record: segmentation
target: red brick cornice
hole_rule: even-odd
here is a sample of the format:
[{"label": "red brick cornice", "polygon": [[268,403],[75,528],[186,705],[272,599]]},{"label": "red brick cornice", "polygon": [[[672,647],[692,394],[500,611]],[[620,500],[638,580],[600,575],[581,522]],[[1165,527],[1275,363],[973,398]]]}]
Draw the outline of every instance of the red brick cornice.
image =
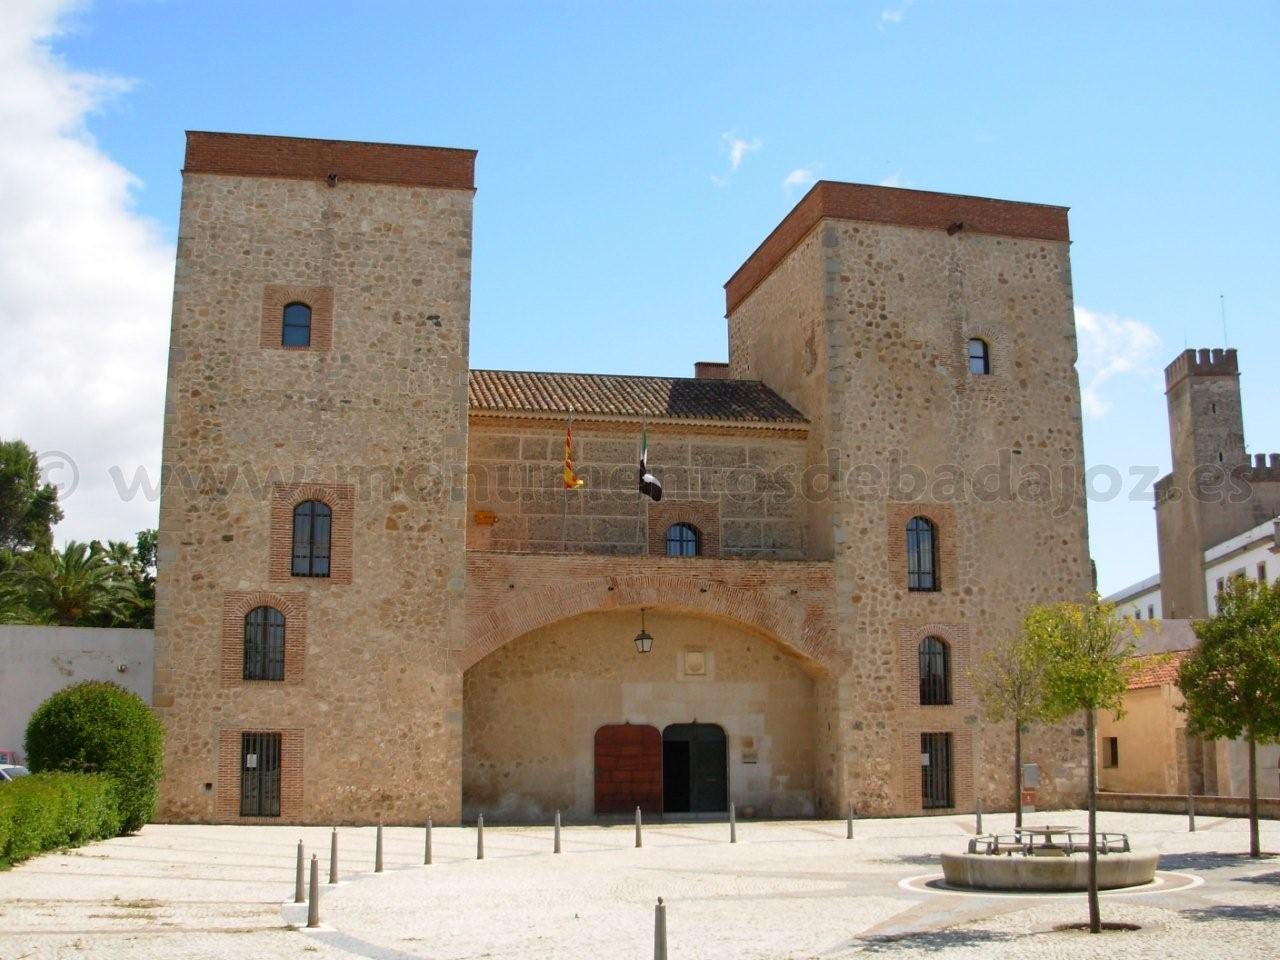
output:
[{"label": "red brick cornice", "polygon": [[819,180],[725,284],[727,313],[732,313],[806,235],[823,218],[854,220],[918,228],[948,230],[1065,242],[1069,240],[1067,208],[1055,206],[860,184]]},{"label": "red brick cornice", "polygon": [[335,184],[344,181],[473,190],[476,151],[463,149],[212,132],[188,131],[183,172],[324,181],[336,174]]}]

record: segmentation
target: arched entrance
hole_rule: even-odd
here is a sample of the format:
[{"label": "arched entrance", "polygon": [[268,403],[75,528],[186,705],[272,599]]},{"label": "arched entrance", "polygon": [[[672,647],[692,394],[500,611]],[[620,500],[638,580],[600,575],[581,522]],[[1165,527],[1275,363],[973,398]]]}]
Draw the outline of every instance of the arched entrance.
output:
[{"label": "arched entrance", "polygon": [[662,796],[664,813],[707,813],[728,811],[728,793],[727,737],[723,728],[716,724],[695,723],[680,723],[667,726],[662,733]]}]

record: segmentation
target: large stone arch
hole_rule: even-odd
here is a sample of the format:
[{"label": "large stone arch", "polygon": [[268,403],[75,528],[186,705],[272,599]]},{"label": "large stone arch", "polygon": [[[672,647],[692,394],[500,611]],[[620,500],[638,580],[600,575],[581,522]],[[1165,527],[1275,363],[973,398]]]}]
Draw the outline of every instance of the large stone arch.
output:
[{"label": "large stone arch", "polygon": [[798,562],[668,560],[656,558],[522,556],[494,554],[469,557],[468,628],[465,645],[455,653],[455,664],[463,671],[502,646],[538,628],[589,612],[651,607],[730,621],[757,631],[830,673],[839,674],[839,657],[830,632],[830,578],[823,565]]}]

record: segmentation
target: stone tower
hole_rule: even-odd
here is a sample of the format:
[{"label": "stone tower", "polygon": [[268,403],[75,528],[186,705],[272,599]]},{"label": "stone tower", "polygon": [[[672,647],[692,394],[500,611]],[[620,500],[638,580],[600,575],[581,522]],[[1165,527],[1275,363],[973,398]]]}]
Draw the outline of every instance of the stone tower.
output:
[{"label": "stone tower", "polygon": [[1208,616],[1207,593],[1201,561],[1205,550],[1280,513],[1280,463],[1275,456],[1250,458],[1245,446],[1237,351],[1233,349],[1184,350],[1165,370],[1172,464],[1172,472],[1157,483],[1156,504],[1163,614],[1171,619]]},{"label": "stone tower", "polygon": [[[804,489],[807,539],[812,555],[833,560],[835,630],[852,656],[835,682],[839,690],[826,723],[833,740],[822,762],[839,784],[839,794],[864,811],[920,809],[924,737],[945,734],[951,747],[958,809],[967,809],[978,792],[990,803],[1011,804],[1011,731],[982,723],[972,680],[986,651],[1009,643],[1031,603],[1085,599],[1091,587],[1083,482],[1083,456],[1067,219],[1065,208],[843,183],[819,182],[726,284],[732,377],[762,379],[810,418]],[[1041,801],[1075,803],[1084,787],[1082,743],[1062,728],[1040,731],[1027,759],[1041,763]],[[955,696],[951,704],[922,706],[917,650],[928,636],[943,639],[954,657]],[[928,590],[909,588],[905,555],[906,526],[915,516],[927,519],[937,532],[938,583]]]},{"label": "stone tower", "polygon": [[[155,702],[167,729],[167,757],[157,817],[167,820],[229,820],[252,815],[263,798],[242,797],[241,771],[278,763],[277,817],[294,822],[330,822],[356,809],[391,820],[459,816],[461,689],[457,672],[445,669],[450,648],[463,640],[464,534],[468,346],[474,151],[195,132],[187,135],[165,416],[156,643]],[[246,680],[246,622],[263,609],[276,611],[271,628],[284,630],[283,662],[270,680]],[[294,528],[304,503],[323,516],[324,559],[299,576]]]}]

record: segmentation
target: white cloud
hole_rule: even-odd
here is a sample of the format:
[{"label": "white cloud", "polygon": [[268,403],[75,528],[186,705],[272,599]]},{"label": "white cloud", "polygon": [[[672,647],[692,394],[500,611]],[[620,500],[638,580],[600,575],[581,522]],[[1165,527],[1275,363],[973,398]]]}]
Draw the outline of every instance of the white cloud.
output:
[{"label": "white cloud", "polygon": [[125,503],[107,473],[117,465],[130,477],[141,467],[158,478],[173,254],[155,224],[134,212],[130,193],[137,181],[95,144],[86,127],[86,117],[106,99],[124,92],[129,85],[117,78],[78,72],[55,56],[49,46],[77,4],[66,0],[25,0],[0,5],[0,198],[0,438],[22,438],[44,455],[50,481],[63,485],[73,476],[70,467],[57,468],[54,450],[74,461],[79,482],[61,498],[66,518],[56,531],[57,539],[123,538],[156,523],[157,504],[142,497]]},{"label": "white cloud", "polygon": [[894,187],[899,188],[905,186],[907,182],[899,170],[894,172],[879,181],[879,185],[887,187]]},{"label": "white cloud", "polygon": [[902,0],[896,7],[886,8],[882,9],[880,16],[880,29],[884,29],[886,24],[898,25],[904,21],[906,13],[915,0]]},{"label": "white cloud", "polygon": [[728,145],[730,157],[730,171],[737,171],[746,155],[759,149],[762,145],[761,141],[757,139],[748,140],[726,132],[722,137]]},{"label": "white cloud", "polygon": [[1082,405],[1086,415],[1096,419],[1104,417],[1110,412],[1112,404],[1103,394],[1103,389],[1109,381],[1125,375],[1152,373],[1151,360],[1158,355],[1161,345],[1160,338],[1153,328],[1141,321],[1093,311],[1076,305],[1075,312],[1078,347],[1078,365],[1082,387]]},{"label": "white cloud", "polygon": [[810,168],[804,167],[798,167],[787,174],[782,181],[782,187],[785,192],[789,193],[802,188],[806,188],[816,182],[816,176]]}]

